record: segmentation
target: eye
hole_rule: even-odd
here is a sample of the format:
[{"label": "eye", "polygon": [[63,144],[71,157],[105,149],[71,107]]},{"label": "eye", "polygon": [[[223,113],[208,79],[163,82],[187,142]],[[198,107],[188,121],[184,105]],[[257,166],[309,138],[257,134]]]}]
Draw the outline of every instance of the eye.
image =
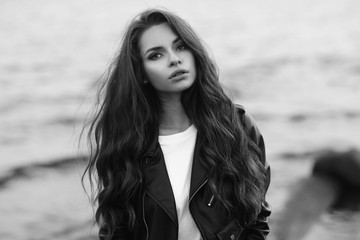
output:
[{"label": "eye", "polygon": [[176,50],[181,51],[181,50],[185,50],[186,49],[186,45],[183,43],[179,43],[177,47],[176,46]]},{"label": "eye", "polygon": [[160,58],[161,56],[161,54],[159,53],[154,53],[150,55],[149,58],[151,60],[156,60]]}]

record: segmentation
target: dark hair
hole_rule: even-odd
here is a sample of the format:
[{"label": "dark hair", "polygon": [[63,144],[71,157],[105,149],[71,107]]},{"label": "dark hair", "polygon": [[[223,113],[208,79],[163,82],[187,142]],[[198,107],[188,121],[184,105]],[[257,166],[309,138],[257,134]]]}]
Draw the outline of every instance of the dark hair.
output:
[{"label": "dark hair", "polygon": [[[122,40],[120,51],[110,67],[103,86],[99,92],[98,112],[90,122],[88,136],[91,148],[90,160],[83,177],[88,173],[92,184],[94,175],[97,182],[96,194],[94,200],[98,205],[95,217],[100,227],[105,227],[109,237],[117,231],[118,222],[126,222],[128,229],[133,228],[136,218],[133,202],[142,180],[141,168],[144,155],[152,142],[158,135],[158,117],[161,110],[161,105],[154,88],[150,84],[144,85],[145,76],[139,51],[139,40],[143,32],[152,26],[167,22],[176,35],[181,38],[194,55],[197,72],[197,76],[193,85],[182,94],[182,102],[188,116],[203,136],[200,152],[205,165],[209,167],[209,184],[212,190],[226,206],[229,211],[235,213],[238,208],[245,207],[249,219],[253,221],[260,210],[265,192],[265,171],[260,159],[261,152],[258,146],[249,139],[239,117],[237,109],[223,91],[218,79],[218,74],[216,66],[208,54],[200,38],[185,21],[169,11],[154,9],[143,11],[129,24]],[[233,194],[232,198],[228,198],[225,193],[225,182],[230,182]]]}]

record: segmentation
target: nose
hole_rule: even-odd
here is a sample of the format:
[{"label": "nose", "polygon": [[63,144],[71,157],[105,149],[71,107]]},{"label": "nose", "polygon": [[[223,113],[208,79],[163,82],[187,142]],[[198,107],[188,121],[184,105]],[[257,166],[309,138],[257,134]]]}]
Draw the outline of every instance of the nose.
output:
[{"label": "nose", "polygon": [[182,61],[178,56],[177,54],[173,53],[171,53],[170,58],[170,66],[176,66],[182,63]]}]

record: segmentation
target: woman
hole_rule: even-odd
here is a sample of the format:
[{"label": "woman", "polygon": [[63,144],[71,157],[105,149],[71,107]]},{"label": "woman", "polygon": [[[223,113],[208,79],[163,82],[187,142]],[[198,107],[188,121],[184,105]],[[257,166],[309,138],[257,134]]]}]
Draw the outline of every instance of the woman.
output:
[{"label": "woman", "polygon": [[221,88],[216,67],[203,46],[200,39],[185,21],[172,13],[163,10],[153,9],[143,12],[131,22],[125,33],[119,54],[113,63],[101,92],[103,98],[99,103],[99,110],[90,124],[89,139],[94,139],[90,160],[86,171],[90,177],[90,182],[95,177],[97,184],[95,202],[98,204],[95,217],[100,228],[99,235],[100,239],[171,239],[265,239],[269,232],[267,218],[270,214],[265,198],[270,179],[269,168],[265,160],[265,152],[263,139],[252,119],[241,106],[234,105]]}]

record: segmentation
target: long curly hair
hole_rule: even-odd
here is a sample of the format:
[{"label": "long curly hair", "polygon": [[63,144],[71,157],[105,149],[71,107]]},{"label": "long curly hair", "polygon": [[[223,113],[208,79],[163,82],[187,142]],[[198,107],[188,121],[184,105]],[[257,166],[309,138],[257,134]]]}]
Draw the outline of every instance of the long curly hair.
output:
[{"label": "long curly hair", "polygon": [[[88,175],[92,186],[96,182],[93,192],[93,201],[98,205],[95,214],[95,220],[102,228],[106,228],[107,235],[111,237],[117,230],[120,222],[127,223],[127,228],[131,230],[136,223],[135,200],[142,181],[142,173],[141,169],[146,151],[157,136],[159,131],[159,114],[161,110],[161,105],[154,88],[149,84],[142,84],[146,78],[141,57],[139,53],[139,40],[143,32],[152,26],[167,22],[171,28],[184,42],[194,55],[197,73],[196,79],[193,85],[182,94],[182,103],[188,116],[203,137],[200,152],[204,163],[209,168],[209,176],[208,183],[212,190],[236,218],[237,208],[245,208],[249,219],[253,221],[260,210],[266,189],[265,169],[261,161],[261,151],[255,142],[250,140],[240,120],[236,107],[222,89],[217,68],[200,39],[188,23],[176,15],[166,10],[150,9],[139,14],[128,26],[123,38],[119,52],[104,76],[104,83],[98,94],[97,112],[84,128],[88,127],[88,139],[90,143],[90,159],[83,176]],[[233,194],[230,199],[225,192],[225,186],[231,186]]]}]

